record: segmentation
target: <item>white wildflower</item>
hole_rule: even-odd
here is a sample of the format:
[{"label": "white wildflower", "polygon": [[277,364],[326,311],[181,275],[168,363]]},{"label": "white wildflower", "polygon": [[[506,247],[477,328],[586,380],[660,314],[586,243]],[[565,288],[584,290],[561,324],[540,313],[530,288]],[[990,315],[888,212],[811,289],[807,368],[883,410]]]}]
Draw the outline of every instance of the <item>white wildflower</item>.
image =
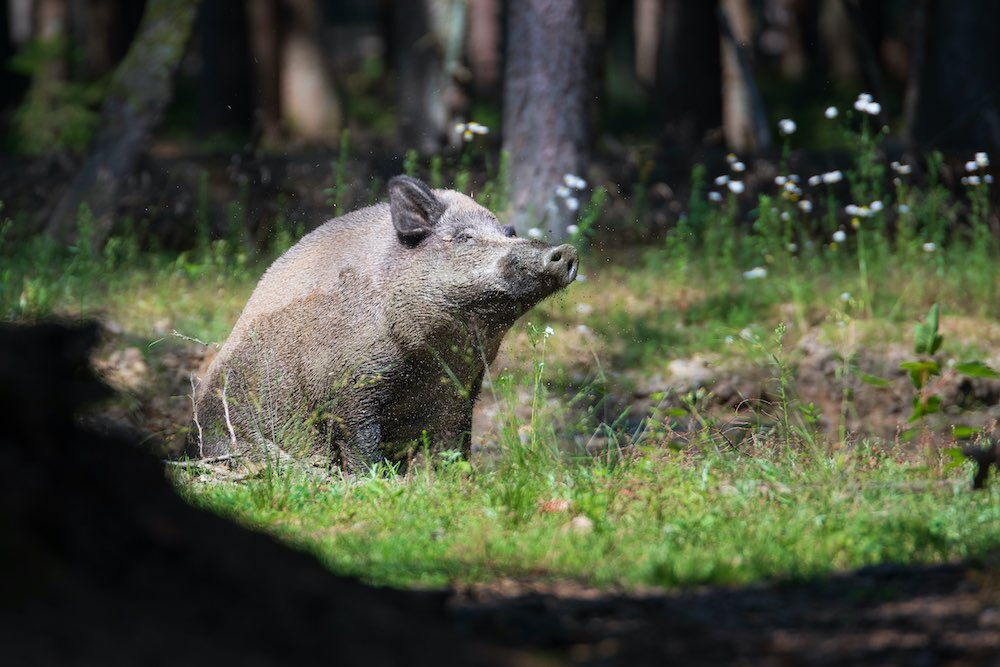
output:
[{"label": "white wildflower", "polygon": [[774,183],[779,186],[784,186],[787,181],[788,180],[786,176],[782,175],[779,175],[774,178]]},{"label": "white wildflower", "polygon": [[543,333],[545,338],[548,338],[554,335],[555,332],[552,326],[546,326]]},{"label": "white wildflower", "polygon": [[976,186],[980,185],[982,181],[981,177],[977,175],[971,175],[967,177],[968,185]]},{"label": "white wildflower", "polygon": [[789,119],[781,119],[778,124],[780,133],[787,136],[795,133],[797,129],[797,125],[793,120]]},{"label": "white wildflower", "polygon": [[590,333],[590,329],[587,325],[583,324],[579,324],[578,326],[577,324],[577,332],[583,335],[587,335]]},{"label": "white wildflower", "polygon": [[880,114],[882,110],[881,104],[877,102],[870,102],[865,105],[864,112],[870,115],[875,116]]},{"label": "white wildflower", "polygon": [[586,189],[586,181],[582,178],[570,173],[564,174],[564,182],[566,186],[578,190]]},{"label": "white wildflower", "polygon": [[837,243],[843,243],[847,239],[846,233],[842,230],[836,230],[832,236],[832,240]]},{"label": "white wildflower", "polygon": [[787,222],[787,221],[791,220],[791,214],[787,211],[782,211],[780,215],[780,219],[783,221]]},{"label": "white wildflower", "polygon": [[789,181],[793,183],[800,183],[801,180],[798,174],[790,174],[788,177]]},{"label": "white wildflower", "polygon": [[975,155],[975,160],[978,166],[982,168],[990,167],[990,163],[988,155],[986,152],[977,152]]},{"label": "white wildflower", "polygon": [[936,244],[932,242],[925,242],[922,246],[923,251],[929,253],[936,251]]},{"label": "white wildflower", "polygon": [[899,204],[897,208],[898,208],[898,212],[903,215],[907,215],[910,211],[910,207],[906,204]]},{"label": "white wildflower", "polygon": [[872,95],[868,93],[861,93],[858,97],[854,104],[855,111],[863,112],[867,112],[868,105],[873,103],[874,99]]},{"label": "white wildflower", "polygon": [[814,187],[820,185],[823,180],[821,175],[815,175],[810,177],[807,181],[809,185]]},{"label": "white wildflower", "polygon": [[841,301],[846,303],[850,301],[851,297],[851,293],[845,291],[845,292],[841,293],[840,298]]},{"label": "white wildflower", "polygon": [[763,267],[758,266],[748,271],[745,271],[743,274],[744,279],[749,280],[754,280],[766,277],[767,275],[767,270]]},{"label": "white wildflower", "polygon": [[718,203],[723,200],[722,194],[716,191],[710,191],[707,196],[710,201]]},{"label": "white wildflower", "polygon": [[540,228],[536,227],[531,227],[527,232],[528,237],[534,239],[539,239],[543,237],[544,233]]},{"label": "white wildflower", "polygon": [[801,200],[798,204],[799,208],[805,213],[811,213],[813,209],[813,204],[808,200]]},{"label": "white wildflower", "polygon": [[737,162],[738,161],[738,157],[733,153],[729,153],[726,157],[727,162],[731,165]]},{"label": "white wildflower", "polygon": [[720,175],[714,179],[714,184],[721,187],[727,184],[730,178],[726,175]]},{"label": "white wildflower", "polygon": [[572,224],[567,226],[566,230],[569,235],[574,236],[579,233],[579,225]]},{"label": "white wildflower", "polygon": [[893,161],[890,165],[893,171],[901,175],[909,175],[912,171],[912,166],[907,164],[902,163],[897,161]]},{"label": "white wildflower", "polygon": [[737,161],[732,163],[731,167],[734,172],[743,172],[746,170],[746,166],[742,161]]},{"label": "white wildflower", "polygon": [[872,213],[877,213],[883,210],[884,206],[880,200],[876,200],[871,203],[869,207]]},{"label": "white wildflower", "polygon": [[839,170],[829,172],[822,174],[822,179],[823,183],[828,184],[834,184],[840,182],[843,178],[843,173]]},{"label": "white wildflower", "polygon": [[588,304],[584,303],[579,303],[576,307],[577,312],[582,315],[590,315],[593,311],[593,307]]},{"label": "white wildflower", "polygon": [[798,248],[797,244],[795,243],[788,243],[786,247],[789,253],[793,253],[797,252]]},{"label": "white wildflower", "polygon": [[745,191],[745,187],[743,181],[731,181],[727,184],[730,191],[735,194],[740,194]]},{"label": "white wildflower", "polygon": [[574,212],[578,210],[580,205],[579,200],[575,197],[569,197],[565,199],[565,203],[568,209]]},{"label": "white wildflower", "polygon": [[560,185],[556,187],[555,192],[557,196],[564,199],[570,196],[571,192],[570,188],[564,185]]},{"label": "white wildflower", "polygon": [[983,176],[983,181],[988,184],[992,184],[994,182],[994,178],[992,174],[985,174],[987,175]]},{"label": "white wildflower", "polygon": [[824,112],[824,116],[828,119],[832,120],[838,117],[839,111],[837,107],[833,106],[828,106]]},{"label": "white wildflower", "polygon": [[728,345],[732,345],[735,341],[734,337],[731,335],[727,335],[724,340],[725,344]]},{"label": "white wildflower", "polygon": [[968,172],[972,172],[976,171],[979,167],[976,161],[972,160],[965,163],[965,170]]},{"label": "white wildflower", "polygon": [[845,213],[849,216],[856,217],[860,214],[861,208],[854,204],[850,204],[845,207]]}]

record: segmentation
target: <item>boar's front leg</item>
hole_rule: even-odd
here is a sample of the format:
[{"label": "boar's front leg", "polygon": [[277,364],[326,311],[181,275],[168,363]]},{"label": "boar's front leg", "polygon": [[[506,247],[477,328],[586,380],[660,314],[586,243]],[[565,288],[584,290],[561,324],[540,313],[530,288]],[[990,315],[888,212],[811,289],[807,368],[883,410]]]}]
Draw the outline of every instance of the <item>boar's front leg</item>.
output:
[{"label": "boar's front leg", "polygon": [[375,422],[364,422],[347,433],[344,438],[338,442],[342,467],[345,472],[351,475],[362,475],[368,473],[374,465],[383,460],[384,456],[382,445],[382,428]]},{"label": "boar's front leg", "polygon": [[435,425],[429,429],[429,434],[434,450],[459,449],[464,457],[468,459],[471,449],[471,438],[473,403],[466,399],[459,399],[443,410]]}]

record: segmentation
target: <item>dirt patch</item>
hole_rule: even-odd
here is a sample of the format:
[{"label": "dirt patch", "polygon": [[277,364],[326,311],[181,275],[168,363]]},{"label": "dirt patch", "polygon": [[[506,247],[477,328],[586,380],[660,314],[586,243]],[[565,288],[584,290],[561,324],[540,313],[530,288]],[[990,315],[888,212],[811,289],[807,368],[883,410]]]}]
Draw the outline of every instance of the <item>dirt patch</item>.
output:
[{"label": "dirt patch", "polygon": [[982,570],[955,565],[927,567],[878,566],[818,581],[735,588],[714,588],[678,593],[629,593],[601,591],[570,582],[541,583],[505,581],[458,590],[450,603],[456,619],[473,632],[490,636],[506,645],[552,651],[573,664],[796,665],[1000,665],[1000,561]]}]

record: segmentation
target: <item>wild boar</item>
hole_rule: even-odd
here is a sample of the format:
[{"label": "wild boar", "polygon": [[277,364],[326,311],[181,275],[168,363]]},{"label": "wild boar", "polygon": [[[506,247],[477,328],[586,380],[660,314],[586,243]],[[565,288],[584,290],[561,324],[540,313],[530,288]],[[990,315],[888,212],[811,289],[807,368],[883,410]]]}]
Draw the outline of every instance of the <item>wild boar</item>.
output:
[{"label": "wild boar", "polygon": [[570,245],[555,246],[518,237],[512,227],[501,225],[492,213],[465,195],[449,190],[433,190],[417,179],[400,175],[388,181],[389,201],[330,220],[306,236],[268,267],[196,393],[196,413],[203,436],[190,446],[203,456],[273,451],[273,445],[292,455],[321,455],[353,474],[383,459],[402,459],[414,441],[429,440],[434,449],[457,448],[469,453],[472,411],[487,367],[495,358],[502,338],[519,317],[544,298],[571,283],[578,273],[577,251]]}]

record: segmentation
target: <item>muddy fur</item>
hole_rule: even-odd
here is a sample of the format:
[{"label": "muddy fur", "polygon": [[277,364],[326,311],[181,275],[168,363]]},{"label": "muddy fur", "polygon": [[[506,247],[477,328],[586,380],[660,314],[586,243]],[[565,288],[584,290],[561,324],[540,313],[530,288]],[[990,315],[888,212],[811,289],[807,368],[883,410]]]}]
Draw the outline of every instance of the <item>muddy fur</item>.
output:
[{"label": "muddy fur", "polygon": [[272,452],[272,444],[293,455],[323,455],[350,471],[359,471],[384,458],[402,460],[415,442],[428,442],[435,448],[469,449],[472,409],[487,365],[493,361],[505,332],[534,304],[575,279],[578,260],[574,248],[517,238],[488,211],[460,192],[431,189],[416,179],[398,176],[389,183],[390,201],[331,220],[308,235],[273,264],[259,282],[230,335],[199,386],[196,411],[205,436],[201,442],[192,442],[191,453],[213,457],[231,452],[234,436],[239,454]]}]

